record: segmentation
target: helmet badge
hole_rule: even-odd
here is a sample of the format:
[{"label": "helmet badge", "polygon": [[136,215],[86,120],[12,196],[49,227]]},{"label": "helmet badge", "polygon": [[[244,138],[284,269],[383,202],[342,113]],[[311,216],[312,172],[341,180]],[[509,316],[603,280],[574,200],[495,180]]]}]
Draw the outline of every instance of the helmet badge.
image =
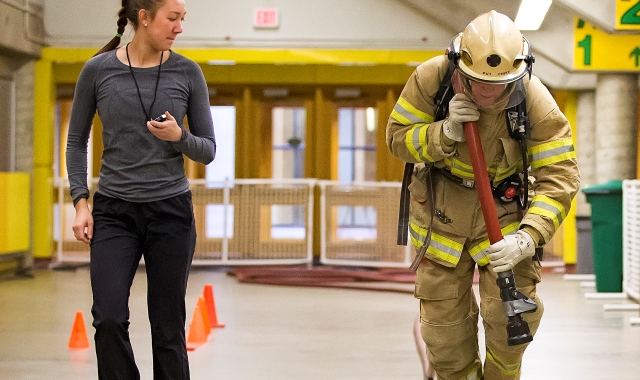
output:
[{"label": "helmet badge", "polygon": [[499,66],[501,62],[501,57],[496,54],[490,54],[486,59],[487,64],[491,67],[495,67]]}]

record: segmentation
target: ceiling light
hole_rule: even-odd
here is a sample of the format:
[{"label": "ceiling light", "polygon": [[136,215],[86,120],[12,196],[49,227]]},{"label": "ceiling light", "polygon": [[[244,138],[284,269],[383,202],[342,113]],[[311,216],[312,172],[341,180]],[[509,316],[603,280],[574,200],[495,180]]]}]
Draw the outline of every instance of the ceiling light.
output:
[{"label": "ceiling light", "polygon": [[288,88],[265,88],[263,91],[263,96],[269,98],[279,98],[286,97],[290,94]]},{"label": "ceiling light", "polygon": [[356,98],[360,97],[361,93],[360,89],[356,88],[337,88],[335,91],[334,96],[337,98]]},{"label": "ceiling light", "polygon": [[522,0],[515,21],[516,26],[521,30],[538,30],[553,0]]}]

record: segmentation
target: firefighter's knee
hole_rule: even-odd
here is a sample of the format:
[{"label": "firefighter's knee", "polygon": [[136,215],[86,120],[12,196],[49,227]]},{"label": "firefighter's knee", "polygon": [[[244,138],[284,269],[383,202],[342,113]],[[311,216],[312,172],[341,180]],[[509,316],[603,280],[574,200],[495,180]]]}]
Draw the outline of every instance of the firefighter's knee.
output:
[{"label": "firefighter's knee", "polygon": [[[485,339],[488,348],[501,357],[509,357],[509,360],[518,360],[517,358],[522,356],[528,344],[512,346],[508,346],[507,341],[507,326],[508,318],[504,311],[501,299],[489,297],[481,302],[481,313],[485,330]],[[544,310],[544,306],[540,298],[534,295],[532,299],[537,305],[537,311],[521,314],[522,318],[528,325],[531,335],[534,336],[539,326]]]},{"label": "firefighter's knee", "polygon": [[428,322],[423,319],[421,323],[421,330],[422,336],[429,350],[429,360],[433,364],[437,371],[454,372],[462,370],[478,359],[478,327],[477,314],[470,314],[463,320],[446,324],[436,324]]}]

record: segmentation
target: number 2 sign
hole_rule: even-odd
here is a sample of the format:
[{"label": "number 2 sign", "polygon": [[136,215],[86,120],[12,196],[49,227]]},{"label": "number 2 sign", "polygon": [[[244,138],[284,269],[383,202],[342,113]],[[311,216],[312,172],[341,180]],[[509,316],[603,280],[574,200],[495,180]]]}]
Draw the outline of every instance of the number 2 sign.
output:
[{"label": "number 2 sign", "polygon": [[636,0],[616,0],[616,29],[621,30],[640,30],[640,1]]}]

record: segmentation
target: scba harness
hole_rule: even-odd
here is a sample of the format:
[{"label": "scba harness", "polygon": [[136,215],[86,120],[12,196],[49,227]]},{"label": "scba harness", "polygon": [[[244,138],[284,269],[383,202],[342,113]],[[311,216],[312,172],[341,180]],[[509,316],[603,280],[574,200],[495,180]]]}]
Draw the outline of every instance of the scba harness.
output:
[{"label": "scba harness", "polygon": [[[526,96],[523,96],[521,102],[506,109],[505,117],[509,136],[520,143],[523,165],[522,176],[517,173],[503,180],[492,188],[495,198],[503,202],[511,202],[516,201],[520,210],[524,210],[528,203],[528,160],[526,140],[530,135],[530,123],[526,111]],[[452,80],[453,74],[456,69],[456,56],[451,53],[452,49],[448,49],[449,64],[445,75],[434,98],[436,107],[434,121],[444,120],[447,116],[450,102],[454,95]],[[408,227],[410,198],[409,186],[414,169],[415,163],[406,163],[403,175],[398,224],[397,245],[406,245],[408,241],[409,228]],[[438,169],[430,165],[427,170],[438,170],[445,177],[464,187],[475,187],[475,181],[458,177],[445,169]],[[431,226],[434,218],[433,191],[432,175],[427,174],[427,199],[431,213]],[[421,249],[425,250],[429,244],[431,233],[431,228],[429,228],[426,240]],[[422,255],[418,255],[410,268],[416,270]],[[535,58],[530,56],[531,64]]]}]

